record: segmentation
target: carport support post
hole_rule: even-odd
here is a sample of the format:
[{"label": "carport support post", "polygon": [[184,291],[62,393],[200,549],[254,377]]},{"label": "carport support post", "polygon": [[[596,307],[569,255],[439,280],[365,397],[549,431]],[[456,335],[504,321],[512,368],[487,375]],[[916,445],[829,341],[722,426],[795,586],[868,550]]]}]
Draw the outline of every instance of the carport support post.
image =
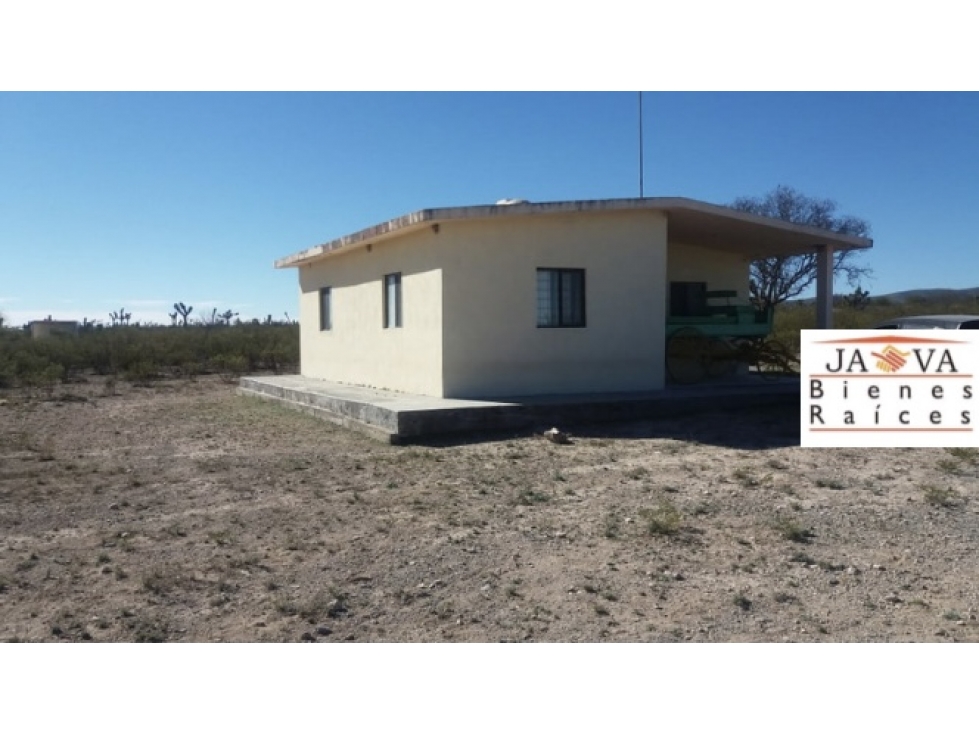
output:
[{"label": "carport support post", "polygon": [[816,283],[817,287],[816,306],[816,329],[833,329],[833,248],[829,245],[819,245],[817,253],[817,264]]}]

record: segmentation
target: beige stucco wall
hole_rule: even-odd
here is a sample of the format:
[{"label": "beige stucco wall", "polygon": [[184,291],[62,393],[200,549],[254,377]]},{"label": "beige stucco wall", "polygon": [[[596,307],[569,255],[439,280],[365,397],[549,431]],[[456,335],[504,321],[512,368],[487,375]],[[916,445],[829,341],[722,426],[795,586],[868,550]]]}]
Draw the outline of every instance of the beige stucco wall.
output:
[{"label": "beige stucco wall", "polygon": [[[299,268],[300,298],[301,373],[306,376],[344,383],[435,396],[442,396],[442,274],[436,255],[439,243],[430,227],[392,241],[367,248],[354,249]],[[396,272],[402,273],[402,302],[403,324],[401,328],[383,328],[383,275]],[[332,330],[319,330],[319,288],[332,287]]]},{"label": "beige stucco wall", "polygon": [[[736,290],[739,302],[748,302],[749,262],[743,255],[674,242],[670,242],[668,248],[668,281],[684,281],[707,282],[707,290]],[[669,293],[667,284],[666,297]]]},{"label": "beige stucco wall", "polygon": [[[663,346],[665,325],[666,219],[660,212],[626,212],[516,217],[494,220],[448,222],[442,225],[440,237],[447,246],[443,263],[444,336],[443,341],[444,392],[450,397],[496,397],[540,394],[655,390],[664,386]],[[586,328],[537,328],[536,323],[536,274],[539,267],[585,269]]]},{"label": "beige stucco wall", "polygon": [[[748,264],[740,256],[667,242],[667,219],[661,212],[638,210],[446,221],[436,229],[428,225],[395,239],[339,252],[299,269],[302,371],[305,376],[432,396],[486,398],[544,394],[659,390],[665,385],[664,350],[669,280],[707,281],[710,290],[728,289],[747,296]],[[586,328],[548,328],[536,327],[537,268],[585,269]],[[403,327],[383,329],[383,275],[402,272]],[[332,330],[319,331],[319,288],[328,285],[332,290]]]}]

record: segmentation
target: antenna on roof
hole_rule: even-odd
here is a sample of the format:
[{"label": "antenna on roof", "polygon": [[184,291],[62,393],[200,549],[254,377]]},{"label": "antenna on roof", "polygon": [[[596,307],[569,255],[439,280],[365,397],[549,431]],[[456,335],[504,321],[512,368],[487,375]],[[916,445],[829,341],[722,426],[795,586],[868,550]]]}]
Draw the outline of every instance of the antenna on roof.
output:
[{"label": "antenna on roof", "polygon": [[638,91],[638,102],[639,142],[639,198],[644,198],[643,161],[643,107],[642,92]]}]

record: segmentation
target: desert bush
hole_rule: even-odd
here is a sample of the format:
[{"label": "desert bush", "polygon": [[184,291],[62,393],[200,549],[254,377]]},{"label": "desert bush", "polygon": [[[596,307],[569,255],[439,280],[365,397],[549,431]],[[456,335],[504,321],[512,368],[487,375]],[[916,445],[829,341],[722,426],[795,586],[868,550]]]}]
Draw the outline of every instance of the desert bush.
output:
[{"label": "desert bush", "polygon": [[249,361],[244,355],[238,354],[221,354],[215,358],[214,363],[218,371],[226,378],[231,380],[236,379],[249,370]]},{"label": "desert bush", "polygon": [[0,389],[8,388],[14,386],[16,378],[14,367],[11,361],[0,354]]},{"label": "desert bush", "polygon": [[957,505],[961,502],[961,497],[953,488],[942,488],[932,484],[921,485],[922,496],[926,503],[941,507],[953,507]]},{"label": "desert bush", "polygon": [[151,361],[147,359],[140,359],[140,360],[129,363],[125,369],[123,375],[124,379],[134,384],[141,385],[147,385],[152,380],[158,376]]},{"label": "desert bush", "polygon": [[785,518],[777,518],[773,523],[774,530],[784,539],[793,542],[804,544],[810,543],[815,534],[812,530],[803,526],[793,519]]},{"label": "desert bush", "polygon": [[740,592],[735,595],[733,599],[735,606],[736,606],[743,611],[748,611],[752,608],[753,602],[744,592]]},{"label": "desert bush", "polygon": [[663,500],[655,507],[640,510],[639,514],[645,524],[646,532],[651,535],[675,535],[679,530],[681,525],[682,517],[679,511],[673,503],[667,500]]},{"label": "desert bush", "polygon": [[953,447],[946,449],[946,452],[956,460],[973,465],[979,464],[979,449],[972,447]]},{"label": "desert bush", "polygon": [[191,376],[216,372],[231,376],[239,376],[247,372],[279,372],[295,370],[299,362],[299,326],[291,323],[252,323],[230,326],[219,323],[207,326],[169,327],[125,326],[85,329],[77,335],[34,340],[22,329],[0,328],[0,388],[21,386],[46,386],[86,372],[144,382],[154,376]]}]

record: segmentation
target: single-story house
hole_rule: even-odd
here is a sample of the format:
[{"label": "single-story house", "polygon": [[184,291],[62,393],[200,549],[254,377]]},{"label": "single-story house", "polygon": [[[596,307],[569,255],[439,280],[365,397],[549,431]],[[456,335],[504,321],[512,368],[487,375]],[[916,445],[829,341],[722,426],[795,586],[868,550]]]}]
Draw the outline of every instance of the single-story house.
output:
[{"label": "single-story house", "polygon": [[302,376],[435,397],[470,398],[660,390],[666,385],[664,354],[668,313],[682,313],[683,302],[711,290],[747,300],[750,261],[779,254],[819,253],[817,300],[820,327],[831,327],[833,251],[873,246],[870,240],[784,222],[685,198],[645,198],[539,203],[526,202],[421,210],[278,260],[275,267],[299,270]]}]

